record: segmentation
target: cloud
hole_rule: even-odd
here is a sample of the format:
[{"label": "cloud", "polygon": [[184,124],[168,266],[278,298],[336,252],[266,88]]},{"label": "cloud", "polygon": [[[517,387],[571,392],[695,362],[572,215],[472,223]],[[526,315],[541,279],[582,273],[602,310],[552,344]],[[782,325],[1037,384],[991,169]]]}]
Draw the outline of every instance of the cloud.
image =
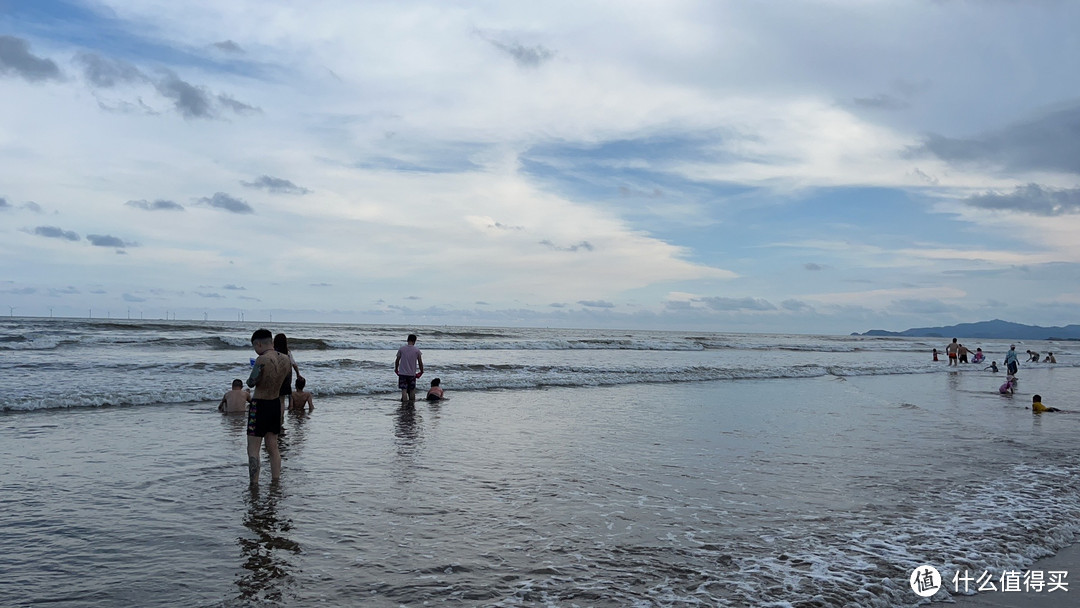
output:
[{"label": "cloud", "polygon": [[4,197],[0,197],[0,210],[5,209],[9,209],[13,207],[7,202],[7,201]]},{"label": "cloud", "polygon": [[803,266],[805,270],[812,271],[822,271],[825,267],[819,264],[815,263],[805,263]]},{"label": "cloud", "polygon": [[20,206],[21,208],[26,209],[32,212],[40,214],[44,212],[41,206],[35,202],[29,201]]},{"label": "cloud", "polygon": [[127,302],[134,303],[139,303],[148,301],[144,298],[140,297],[127,293],[122,294],[122,299]]},{"label": "cloud", "polygon": [[222,287],[222,289],[229,290],[245,291],[246,289],[245,287],[239,286],[232,284],[227,284]]},{"label": "cloud", "polygon": [[952,138],[936,134],[930,134],[915,152],[929,153],[951,163],[996,166],[1011,171],[1058,171],[1076,174],[1080,173],[1080,139],[1075,134],[1080,131],[1080,102],[1045,114],[969,139]]},{"label": "cloud", "polygon": [[58,238],[73,241],[79,241],[80,237],[78,234],[72,231],[65,231],[58,227],[50,226],[38,226],[33,231],[34,234],[45,237],[52,238]]},{"label": "cloud", "polygon": [[714,310],[723,311],[741,311],[745,310],[754,311],[767,311],[776,310],[776,307],[764,299],[747,297],[743,298],[713,297],[699,297],[693,301],[702,303]]},{"label": "cloud", "polygon": [[577,303],[583,306],[593,308],[601,308],[610,309],[615,307],[615,304],[607,301],[601,300],[579,300]]},{"label": "cloud", "polygon": [[152,202],[144,200],[132,200],[125,203],[128,206],[150,211],[159,211],[163,210],[172,211],[184,211],[183,205],[170,200],[159,199]]},{"label": "cloud", "polygon": [[251,182],[241,181],[241,184],[246,187],[266,190],[270,192],[277,193],[303,195],[310,193],[311,190],[301,187],[286,179],[274,177],[266,175],[263,175]]},{"label": "cloud", "polygon": [[1080,213],[1080,188],[1066,189],[1057,189],[1045,188],[1037,184],[1030,183],[1024,186],[1019,186],[1011,193],[1004,194],[995,192],[973,196],[963,201],[968,205],[984,209],[1013,211],[1048,217]]},{"label": "cloud", "polygon": [[86,237],[93,246],[104,247],[111,247],[122,248],[136,245],[133,243],[128,243],[117,237],[109,235],[99,235],[91,234]]},{"label": "cloud", "polygon": [[524,226],[513,225],[509,225],[496,221],[495,221],[487,225],[487,228],[491,228],[500,230],[515,231],[521,231],[525,230]]},{"label": "cloud", "polygon": [[2,291],[5,293],[15,295],[31,295],[37,293],[37,289],[33,287],[24,287],[22,288],[18,288]]},{"label": "cloud", "polygon": [[563,308],[567,307],[567,303],[552,303],[548,305],[550,306],[548,307],[555,308]]},{"label": "cloud", "polygon": [[160,94],[173,101],[174,106],[179,113],[186,118],[214,118],[216,114],[213,105],[213,99],[209,91],[204,88],[193,85],[181,79],[173,72],[165,70],[164,77],[154,84]]},{"label": "cloud", "polygon": [[917,314],[923,315],[945,313],[953,310],[955,306],[951,306],[940,300],[934,299],[904,299],[894,301],[890,307],[892,311],[900,313]]},{"label": "cloud", "polygon": [[23,39],[3,34],[0,38],[0,75],[12,75],[19,76],[30,82],[38,82],[48,80],[59,80],[61,76],[60,70],[54,61],[33,55],[29,50],[29,44]]},{"label": "cloud", "polygon": [[807,303],[796,299],[788,299],[781,302],[780,306],[786,310],[796,312],[813,310],[813,307]]},{"label": "cloud", "polygon": [[199,199],[200,202],[208,206],[239,214],[249,214],[254,213],[254,209],[248,204],[242,200],[221,192],[217,192],[211,197],[204,197]]},{"label": "cloud", "polygon": [[248,114],[261,113],[261,109],[239,101],[226,94],[218,94],[217,99],[218,103],[224,108],[232,111],[237,114],[243,115]]},{"label": "cloud", "polygon": [[506,42],[482,35],[484,39],[496,48],[510,56],[516,62],[518,66],[525,68],[536,68],[554,57],[555,52],[540,45],[530,46],[526,46],[518,42]]},{"label": "cloud", "polygon": [[120,84],[142,82],[148,81],[148,77],[132,64],[119,60],[106,58],[94,53],[83,52],[76,55],[75,61],[82,66],[83,74],[87,81],[94,86],[104,88],[110,88]]},{"label": "cloud", "polygon": [[906,101],[887,94],[880,94],[876,96],[865,98],[854,98],[852,101],[854,105],[864,108],[878,110],[896,111],[906,109],[910,107],[910,103]]},{"label": "cloud", "polygon": [[244,54],[244,50],[235,42],[231,40],[223,40],[225,41],[216,42],[212,44],[213,47],[223,52],[234,54]]},{"label": "cloud", "polygon": [[538,243],[548,247],[551,249],[558,251],[574,252],[581,250],[594,251],[595,247],[588,241],[582,241],[574,245],[568,246],[558,246],[549,240],[544,239]]},{"label": "cloud", "polygon": [[221,299],[225,297],[215,292],[196,292],[196,296],[197,295],[203,298],[214,299]]}]

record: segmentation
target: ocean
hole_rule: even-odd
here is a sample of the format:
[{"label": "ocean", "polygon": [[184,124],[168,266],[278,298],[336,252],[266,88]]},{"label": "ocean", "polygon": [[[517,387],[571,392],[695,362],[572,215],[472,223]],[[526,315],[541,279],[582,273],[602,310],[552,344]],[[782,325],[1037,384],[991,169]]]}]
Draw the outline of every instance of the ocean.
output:
[{"label": "ocean", "polygon": [[[997,394],[1004,377],[972,364],[952,371],[929,354],[948,340],[696,332],[282,324],[267,327],[286,334],[315,402],[314,412],[287,416],[281,483],[248,487],[243,415],[220,415],[215,407],[232,380],[248,374],[252,323],[7,318],[0,325],[0,604],[16,606],[777,606],[914,606],[923,602],[907,584],[914,567],[931,563],[948,579],[960,569],[1000,571],[1023,567],[1072,543],[1079,528],[1080,347],[1071,342],[1018,344],[1018,351],[1054,352],[1058,364],[1022,364],[1016,395]],[[393,368],[394,352],[408,333],[418,333],[428,378],[441,377],[448,401],[401,408]],[[1036,391],[1046,404],[1075,412],[1034,415],[1026,407]],[[1000,364],[1009,342],[970,340]]]}]

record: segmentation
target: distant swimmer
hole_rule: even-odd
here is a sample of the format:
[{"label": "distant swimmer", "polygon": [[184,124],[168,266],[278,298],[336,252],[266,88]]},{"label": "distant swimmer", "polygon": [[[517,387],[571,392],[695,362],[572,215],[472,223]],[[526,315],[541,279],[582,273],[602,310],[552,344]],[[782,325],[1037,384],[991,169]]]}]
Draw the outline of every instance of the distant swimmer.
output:
[{"label": "distant swimmer", "polygon": [[1054,412],[1058,412],[1062,411],[1061,409],[1048,407],[1042,404],[1040,395],[1036,394],[1032,398],[1032,404],[1031,408],[1033,413]]},{"label": "distant swimmer", "polygon": [[251,400],[250,392],[243,387],[243,381],[239,379],[233,379],[231,390],[225,393],[218,407],[218,410],[227,413],[247,412],[247,403]]},{"label": "distant swimmer", "polygon": [[996,361],[992,361],[991,365],[983,369],[986,370],[990,370],[994,373],[998,373],[999,371],[998,367],[997,366]]},{"label": "distant swimmer", "polygon": [[1039,353],[1034,351],[1029,350],[1026,351],[1029,356],[1028,362],[1039,362],[1040,358]]},{"label": "distant swimmer", "polygon": [[949,366],[958,365],[958,360],[959,346],[957,338],[953,338],[952,342],[946,347],[946,352],[948,356]]},{"label": "distant swimmer", "polygon": [[1049,353],[1046,357],[1043,362],[1046,363],[1056,363],[1056,359],[1053,354],[1054,353]]},{"label": "distant swimmer", "polygon": [[939,361],[938,351],[935,347],[933,350],[933,361],[937,362],[938,361]]},{"label": "distant swimmer", "polygon": [[438,377],[431,381],[429,390],[425,398],[429,401],[438,401],[444,399],[444,390],[440,387],[441,381]]}]

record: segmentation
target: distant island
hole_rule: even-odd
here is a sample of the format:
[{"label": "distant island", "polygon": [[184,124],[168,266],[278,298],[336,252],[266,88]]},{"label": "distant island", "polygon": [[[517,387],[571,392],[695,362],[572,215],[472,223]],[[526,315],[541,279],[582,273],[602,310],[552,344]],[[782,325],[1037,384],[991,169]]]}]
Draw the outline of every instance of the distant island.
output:
[{"label": "distant island", "polygon": [[999,339],[1008,340],[1080,340],[1080,325],[1073,324],[1062,327],[1046,327],[1026,325],[995,319],[995,320],[961,324],[943,327],[913,328],[898,332],[874,329],[863,333],[854,332],[850,335],[869,336],[892,336],[917,337]]}]

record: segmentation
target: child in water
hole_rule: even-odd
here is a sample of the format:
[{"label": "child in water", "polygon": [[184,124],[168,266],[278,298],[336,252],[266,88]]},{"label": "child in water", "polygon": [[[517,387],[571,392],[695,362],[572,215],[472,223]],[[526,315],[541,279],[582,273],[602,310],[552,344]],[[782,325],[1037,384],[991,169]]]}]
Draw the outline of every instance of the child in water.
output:
[{"label": "child in water", "polygon": [[1052,412],[1060,412],[1061,410],[1057,408],[1052,408],[1044,406],[1041,402],[1041,397],[1038,393],[1032,396],[1032,408],[1033,413]]},{"label": "child in water", "polygon": [[434,378],[431,382],[429,390],[426,397],[427,401],[438,401],[444,399],[444,392],[440,385],[441,382],[439,378]]},{"label": "child in water", "polygon": [[298,377],[295,382],[296,386],[296,390],[291,393],[289,403],[289,407],[290,411],[303,411],[305,404],[306,404],[309,412],[314,409],[312,398],[312,393],[304,390],[306,383],[306,379],[302,377]]},{"label": "child in water", "polygon": [[1004,395],[1005,394],[1015,394],[1015,378],[1009,376],[1007,380],[1004,384],[999,387],[999,393]]},{"label": "child in water", "polygon": [[990,370],[994,373],[998,373],[998,371],[999,371],[997,366],[996,361],[992,361],[991,365],[986,368],[984,368],[984,372],[986,370]]},{"label": "child in water", "polygon": [[243,381],[239,379],[233,379],[231,390],[225,393],[218,407],[218,410],[225,413],[246,412],[248,403],[251,399],[250,392],[243,388]]}]

